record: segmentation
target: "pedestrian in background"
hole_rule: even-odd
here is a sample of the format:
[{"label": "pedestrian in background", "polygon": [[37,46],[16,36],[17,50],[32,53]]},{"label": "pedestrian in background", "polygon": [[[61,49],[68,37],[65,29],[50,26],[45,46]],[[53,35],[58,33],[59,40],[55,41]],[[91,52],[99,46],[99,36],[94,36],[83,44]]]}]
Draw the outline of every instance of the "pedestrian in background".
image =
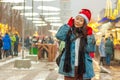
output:
[{"label": "pedestrian in background", "polygon": [[5,33],[5,36],[3,38],[3,57],[6,57],[4,56],[8,57],[10,54],[11,45],[11,41],[10,37],[8,33]]},{"label": "pedestrian in background", "polygon": [[[113,34],[110,34],[110,38],[113,44],[114,44],[113,41],[114,43],[114,39]],[[113,54],[111,56],[111,60],[114,60],[114,48],[113,50]]]},{"label": "pedestrian in background", "polygon": [[54,44],[54,41],[52,37],[50,35],[48,38],[48,42],[46,43],[50,44]]},{"label": "pedestrian in background", "polygon": [[18,56],[18,50],[19,42],[19,38],[18,34],[15,34],[16,42],[15,40],[14,47],[14,56]]},{"label": "pedestrian in background", "polygon": [[63,49],[64,47],[65,49],[65,42],[64,41],[60,41],[59,49],[59,53],[61,53]]},{"label": "pedestrian in background", "polygon": [[95,45],[93,43],[93,36],[94,36],[92,32],[92,28],[88,27],[87,25],[90,20],[91,16],[91,14],[90,10],[86,9],[82,9],[79,13],[74,19],[71,17],[68,22],[69,23],[62,25],[64,26],[61,26],[56,35],[56,38],[62,41],[65,41],[65,51],[64,51],[60,61],[59,68],[59,73],[64,75],[64,80],[91,80],[91,78],[95,75],[94,72],[93,68],[92,59],[89,54],[94,53],[95,49]]},{"label": "pedestrian in background", "polygon": [[107,66],[110,66],[111,58],[112,53],[113,55],[114,47],[113,43],[110,38],[109,36],[107,39],[106,37],[105,48],[106,58],[106,62]]},{"label": "pedestrian in background", "polygon": [[100,58],[99,65],[105,65],[105,60],[106,62],[105,58],[106,60],[105,47],[105,35],[102,35],[102,36],[99,47]]},{"label": "pedestrian in background", "polygon": [[0,34],[0,59],[2,59],[2,48],[3,44],[2,37]]},{"label": "pedestrian in background", "polygon": [[25,46],[28,51],[30,48],[30,44],[31,46],[29,36],[27,36],[25,40]]},{"label": "pedestrian in background", "polygon": [[14,50],[14,45],[16,41],[16,38],[14,34],[11,34],[10,37],[11,41],[11,45],[10,54],[13,58]]},{"label": "pedestrian in background", "polygon": [[[48,58],[48,54],[47,50],[43,48],[42,51],[41,56],[42,54],[42,58],[45,58],[43,59]],[[41,43],[42,44],[47,44],[48,42],[46,37],[43,37]]]}]

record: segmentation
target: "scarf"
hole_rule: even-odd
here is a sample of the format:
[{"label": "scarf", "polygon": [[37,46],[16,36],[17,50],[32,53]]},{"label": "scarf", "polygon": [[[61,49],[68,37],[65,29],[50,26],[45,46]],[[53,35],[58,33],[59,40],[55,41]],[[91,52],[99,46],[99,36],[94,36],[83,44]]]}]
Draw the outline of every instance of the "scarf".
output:
[{"label": "scarf", "polygon": [[[74,33],[76,36],[76,40],[79,36],[80,38],[80,45],[79,43],[80,46],[78,52],[79,50],[78,54],[79,52],[78,57],[78,74],[82,74],[85,73],[85,54],[84,50],[85,52],[85,47],[87,40],[88,39],[83,37],[83,33],[81,29],[76,29],[75,27],[74,31],[75,29],[75,33]],[[72,32],[71,28],[68,32],[68,33],[66,37],[66,41],[65,52],[66,50],[65,58],[64,67],[63,71],[67,73],[71,71],[72,67],[71,69],[71,55],[70,48],[71,42],[70,37],[72,33]]]},{"label": "scarf", "polygon": [[79,43],[80,46],[78,52],[79,50],[78,55],[78,74],[82,75],[83,74],[85,73],[85,48],[86,42],[86,38],[82,37],[80,39],[80,45]]},{"label": "scarf", "polygon": [[85,37],[84,36],[82,29],[82,28],[77,29],[79,28],[76,29],[76,34],[78,34],[78,36],[80,39],[79,47],[78,54],[78,74],[83,75],[85,72],[85,47],[87,43],[87,38]]},{"label": "scarf", "polygon": [[67,73],[71,71],[71,56],[70,47],[71,41],[70,40],[70,36],[72,33],[71,29],[70,29],[67,34],[66,38],[65,49],[66,53],[65,56],[64,67],[63,71]]}]

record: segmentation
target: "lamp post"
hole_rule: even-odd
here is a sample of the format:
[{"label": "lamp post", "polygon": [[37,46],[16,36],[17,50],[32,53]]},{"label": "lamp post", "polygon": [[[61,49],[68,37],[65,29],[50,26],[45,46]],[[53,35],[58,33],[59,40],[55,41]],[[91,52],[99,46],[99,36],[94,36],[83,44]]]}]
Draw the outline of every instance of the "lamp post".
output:
[{"label": "lamp post", "polygon": [[[24,21],[22,23],[22,59],[24,59],[24,22],[23,24]],[[23,21],[24,19],[25,9],[25,0],[24,1],[23,6],[24,4],[23,15]]]}]

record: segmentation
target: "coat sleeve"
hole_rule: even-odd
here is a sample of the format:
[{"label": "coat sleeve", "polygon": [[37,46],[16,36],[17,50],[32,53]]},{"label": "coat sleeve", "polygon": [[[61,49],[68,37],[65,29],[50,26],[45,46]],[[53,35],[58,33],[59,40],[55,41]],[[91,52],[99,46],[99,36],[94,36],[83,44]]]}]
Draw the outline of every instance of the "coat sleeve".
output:
[{"label": "coat sleeve", "polygon": [[95,52],[96,48],[96,44],[95,46],[96,42],[94,35],[88,35],[87,38],[87,51],[90,52]]},{"label": "coat sleeve", "polygon": [[56,34],[56,38],[60,40],[65,41],[66,40],[66,36],[70,28],[67,24],[63,24],[65,25],[61,26]]}]

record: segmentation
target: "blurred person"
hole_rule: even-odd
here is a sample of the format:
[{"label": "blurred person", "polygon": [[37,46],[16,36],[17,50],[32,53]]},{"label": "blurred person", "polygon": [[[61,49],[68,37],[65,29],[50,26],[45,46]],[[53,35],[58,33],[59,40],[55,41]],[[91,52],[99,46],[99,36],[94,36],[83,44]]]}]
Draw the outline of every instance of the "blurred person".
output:
[{"label": "blurred person", "polygon": [[114,39],[113,34],[109,34],[111,35],[109,36],[112,41],[114,41]]},{"label": "blurred person", "polygon": [[[114,43],[114,39],[113,34],[111,34],[109,35],[112,42],[114,45],[113,41]],[[114,48],[113,50],[113,54],[111,55],[111,59],[114,60]]]},{"label": "blurred person", "polygon": [[110,66],[111,58],[112,53],[113,54],[114,47],[113,43],[110,38],[109,36],[107,39],[106,37],[105,44],[105,48],[106,58],[106,62],[107,66]]},{"label": "blurred person", "polygon": [[41,41],[42,44],[47,43],[46,38],[44,36]]},{"label": "blurred person", "polygon": [[106,62],[105,57],[106,59],[105,48],[105,35],[102,35],[102,36],[99,47],[100,59],[99,64],[101,65],[105,65],[105,60]]},{"label": "blurred person", "polygon": [[3,59],[6,55],[7,58],[10,54],[9,51],[11,48],[11,41],[10,37],[8,33],[5,33],[5,36],[3,38]]},{"label": "blurred person", "polygon": [[60,54],[65,46],[65,42],[64,41],[60,41],[59,50]]},{"label": "blurred person", "polygon": [[25,45],[28,50],[30,49],[30,44],[31,46],[29,36],[27,36],[25,40]]},{"label": "blurred person", "polygon": [[52,37],[49,36],[48,39],[48,43],[50,44],[54,44],[54,39],[53,41]]},{"label": "blurred person", "polygon": [[[48,58],[48,53],[46,49],[44,47],[42,50],[41,56],[42,54],[42,58]],[[41,43],[42,44],[47,44],[48,40],[47,42],[47,37],[43,37]]]},{"label": "blurred person", "polygon": [[64,80],[91,80],[94,75],[95,75],[94,72],[93,68],[92,59],[89,54],[93,54],[95,50],[95,43],[94,45],[93,41],[95,38],[94,39],[94,34],[92,32],[92,28],[88,27],[87,25],[90,20],[91,16],[91,14],[90,10],[86,9],[82,9],[79,13],[74,19],[71,17],[68,22],[69,23],[62,25],[64,26],[61,26],[56,35],[56,38],[62,41],[65,41],[65,51],[64,51],[60,61],[59,68],[59,73],[64,75]]},{"label": "blurred person", "polygon": [[11,41],[11,45],[10,54],[13,58],[14,50],[14,45],[16,41],[16,38],[14,34],[11,34],[10,37]]},{"label": "blurred person", "polygon": [[18,52],[19,40],[18,34],[15,34],[16,42],[15,40],[14,47],[14,56],[18,56]]},{"label": "blurred person", "polygon": [[32,44],[32,38],[33,37],[29,36],[30,44]]},{"label": "blurred person", "polygon": [[56,57],[55,59],[57,59],[58,56],[61,55],[64,50],[65,46],[65,42],[63,41],[58,41],[57,45],[58,43],[58,47]]},{"label": "blurred person", "polygon": [[33,36],[32,39],[33,44],[37,43],[38,41],[36,36]]},{"label": "blurred person", "polygon": [[2,59],[2,48],[3,44],[2,37],[0,34],[0,59]]}]

